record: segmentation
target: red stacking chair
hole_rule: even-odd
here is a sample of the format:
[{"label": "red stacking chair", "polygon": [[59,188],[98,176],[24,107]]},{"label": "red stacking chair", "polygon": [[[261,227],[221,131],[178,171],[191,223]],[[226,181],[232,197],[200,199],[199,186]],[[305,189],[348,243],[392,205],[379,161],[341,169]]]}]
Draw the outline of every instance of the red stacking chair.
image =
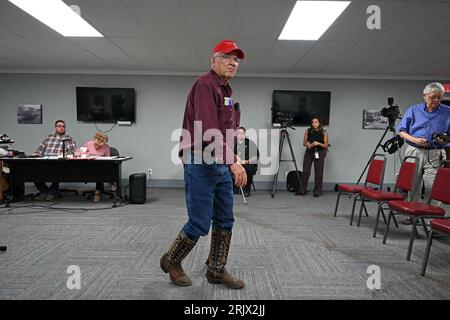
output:
[{"label": "red stacking chair", "polygon": [[445,214],[445,210],[439,206],[430,205],[431,200],[441,201],[445,204],[450,204],[450,194],[449,190],[450,180],[450,168],[438,168],[432,189],[431,195],[427,204],[418,202],[413,202],[394,200],[388,202],[390,210],[384,236],[383,244],[385,244],[389,230],[389,226],[391,217],[397,214],[406,215],[412,219],[412,230],[407,255],[407,260],[410,260],[414,239],[418,229],[416,228],[419,218],[427,236],[428,232],[424,218],[442,218]]},{"label": "red stacking chair", "polygon": [[443,235],[450,236],[450,217],[448,217],[444,219],[432,219],[430,222],[430,226],[431,228],[429,232],[427,245],[426,248],[423,260],[421,272],[421,275],[424,276],[428,262],[430,250],[431,249],[432,241],[434,234],[439,234]]},{"label": "red stacking chair", "polygon": [[[370,201],[377,202],[378,206],[376,221],[374,229],[373,236],[375,239],[379,222],[380,212],[386,224],[387,221],[384,213],[383,205],[392,200],[404,200],[408,193],[412,194],[418,166],[419,158],[411,156],[407,156],[403,161],[396,181],[394,192],[384,192],[380,190],[376,190],[371,188],[366,188],[361,191],[361,206],[359,211],[358,228],[360,225],[363,207],[365,210],[365,202]],[[398,225],[394,216],[394,222],[398,228]],[[385,210],[390,208],[384,208]]]},{"label": "red stacking chair", "polygon": [[[353,202],[352,210],[351,214],[350,225],[352,225],[353,220],[356,201],[360,198],[361,191],[369,185],[378,186],[380,190],[382,189],[386,160],[386,156],[382,154],[374,154],[370,162],[370,164],[364,185],[360,185],[338,184],[338,195],[337,199],[334,213],[334,217],[336,217],[338,207],[341,194],[343,193],[346,194],[355,195]],[[365,211],[365,212],[368,217],[367,210]]]}]

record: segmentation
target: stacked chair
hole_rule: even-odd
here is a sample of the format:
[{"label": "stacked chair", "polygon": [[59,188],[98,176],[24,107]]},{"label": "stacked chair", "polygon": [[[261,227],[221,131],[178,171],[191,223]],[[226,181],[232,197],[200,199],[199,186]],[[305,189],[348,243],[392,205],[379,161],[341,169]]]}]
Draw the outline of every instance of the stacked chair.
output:
[{"label": "stacked chair", "polygon": [[[383,208],[383,205],[387,205],[388,201],[395,200],[405,200],[408,193],[412,196],[414,185],[414,183],[417,176],[417,171],[419,160],[417,157],[408,156],[403,161],[398,175],[396,181],[394,192],[387,192],[370,188],[364,188],[361,192],[361,206],[359,212],[359,217],[357,226],[359,227],[360,225],[362,214],[362,210],[366,209],[365,204],[367,201],[376,202],[378,206],[376,220],[373,233],[373,237],[376,238],[380,215],[381,214],[385,223],[387,223],[384,210],[389,209],[388,207]],[[394,216],[394,222],[398,228],[398,225]]]},{"label": "stacked chair", "polygon": [[[382,154],[374,154],[370,160],[370,164],[364,185],[360,185],[338,184],[338,195],[335,207],[334,217],[336,217],[341,194],[349,194],[354,196],[352,208],[350,221],[350,225],[352,225],[354,216],[356,201],[361,200],[361,193],[364,189],[369,188],[378,188],[381,192],[383,184],[386,161],[386,156]],[[368,215],[365,205],[364,208],[366,215]]]},{"label": "stacked chair", "polygon": [[435,234],[438,234],[446,236],[450,236],[450,217],[448,217],[444,219],[432,219],[430,222],[430,229],[428,237],[428,240],[423,260],[421,272],[421,275],[424,276],[428,262],[431,247],[433,238]]},{"label": "stacked chair", "polygon": [[[412,219],[412,227],[409,245],[407,255],[407,260],[410,260],[415,235],[418,234],[417,229],[417,225],[423,226],[425,232],[430,239],[430,236],[424,219],[438,219],[444,217],[445,213],[445,209],[431,204],[431,200],[439,201],[445,204],[450,204],[450,192],[449,188],[450,184],[450,168],[438,168],[428,203],[412,202],[401,200],[392,200],[388,202],[390,210],[384,235],[383,244],[385,244],[387,239],[391,218],[397,215],[406,215]],[[434,221],[431,230],[439,231],[446,230],[445,226],[448,222]],[[420,219],[421,224],[418,223]]]}]

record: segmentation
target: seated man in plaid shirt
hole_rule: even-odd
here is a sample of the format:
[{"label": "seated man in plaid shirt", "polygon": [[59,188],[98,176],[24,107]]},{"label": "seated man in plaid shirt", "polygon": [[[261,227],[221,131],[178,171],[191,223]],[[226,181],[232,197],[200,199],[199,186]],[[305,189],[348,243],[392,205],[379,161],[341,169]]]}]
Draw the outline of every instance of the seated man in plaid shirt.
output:
[{"label": "seated man in plaid shirt", "polygon": [[[76,149],[76,144],[74,139],[70,136],[65,134],[66,128],[65,122],[62,120],[57,120],[55,123],[55,133],[48,135],[35,151],[35,153],[40,155],[44,157],[54,156],[58,156],[63,153],[63,139],[65,142],[65,155],[74,154]],[[35,185],[39,191],[39,195],[35,198],[38,200],[53,200],[58,193],[59,186],[59,182],[53,182],[49,188],[45,182],[35,182]]]}]

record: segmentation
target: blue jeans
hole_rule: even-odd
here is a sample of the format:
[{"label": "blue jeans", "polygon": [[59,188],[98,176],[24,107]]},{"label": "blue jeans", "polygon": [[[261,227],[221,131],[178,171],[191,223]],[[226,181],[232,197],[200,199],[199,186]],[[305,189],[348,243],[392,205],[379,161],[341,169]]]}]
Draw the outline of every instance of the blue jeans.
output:
[{"label": "blue jeans", "polygon": [[233,191],[231,174],[227,165],[219,164],[184,164],[185,193],[188,218],[188,222],[184,225],[183,230],[186,236],[196,242],[200,236],[204,236],[208,234],[212,223],[213,227],[226,230],[231,231],[234,223],[233,210]]}]

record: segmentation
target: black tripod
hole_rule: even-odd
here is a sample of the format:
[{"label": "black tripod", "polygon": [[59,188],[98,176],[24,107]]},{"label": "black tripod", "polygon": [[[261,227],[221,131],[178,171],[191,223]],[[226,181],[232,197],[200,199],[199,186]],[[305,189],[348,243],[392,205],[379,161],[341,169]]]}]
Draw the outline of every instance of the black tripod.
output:
[{"label": "black tripod", "polygon": [[[369,166],[372,158],[376,154],[379,147],[382,147],[384,151],[386,151],[384,143],[383,145],[382,143],[387,133],[390,131],[393,133],[394,139],[396,138],[394,125],[395,124],[395,120],[394,119],[394,124],[390,124],[385,130],[382,136],[376,146],[365,167],[358,180],[356,184],[359,184],[365,172]],[[398,153],[400,161],[401,163],[401,158],[400,153]],[[399,151],[397,150],[393,151],[395,152]]]},{"label": "black tripod", "polygon": [[[294,163],[297,176],[299,184],[300,190],[303,193],[305,193],[300,176],[298,172],[298,170],[296,162],[294,153],[292,147],[289,135],[289,133],[287,130],[287,125],[283,126],[282,124],[282,127],[280,131],[279,147],[278,154],[278,166],[277,171],[274,177],[272,191],[272,199],[274,196],[276,191],[276,187],[278,178],[279,170],[281,162],[292,162]],[[291,155],[292,159],[282,159],[282,154],[285,138],[288,142],[288,143],[290,150]],[[289,126],[289,128],[295,130],[295,128]]]}]

